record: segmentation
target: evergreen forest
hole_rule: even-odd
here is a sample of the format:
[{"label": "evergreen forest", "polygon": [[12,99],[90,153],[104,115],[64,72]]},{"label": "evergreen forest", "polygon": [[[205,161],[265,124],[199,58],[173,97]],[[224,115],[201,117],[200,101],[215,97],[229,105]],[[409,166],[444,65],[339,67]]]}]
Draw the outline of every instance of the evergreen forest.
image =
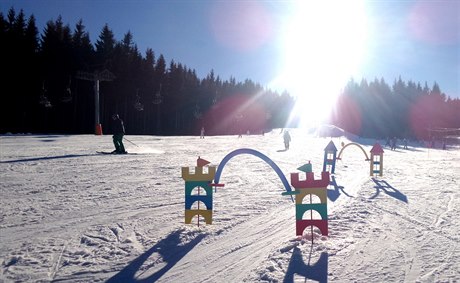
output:
[{"label": "evergreen forest", "polygon": [[[205,78],[199,78],[194,69],[173,60],[166,62],[164,56],[149,48],[142,55],[134,41],[132,33],[128,31],[121,40],[117,40],[108,24],[103,26],[96,42],[92,43],[82,19],[72,28],[63,22],[60,16],[54,21],[48,21],[43,31],[39,32],[33,15],[27,17],[22,10],[18,12],[11,8],[6,16],[0,13],[0,62],[2,62],[1,91],[2,96],[0,133],[40,133],[89,134],[95,132],[95,92],[99,93],[99,116],[104,133],[110,133],[111,114],[118,113],[125,123],[127,134],[146,135],[199,135],[201,127],[205,127],[207,135],[237,134],[243,132],[260,133],[274,128],[295,127],[298,119],[289,116],[297,100],[286,92],[280,93],[267,89],[250,79],[238,83],[232,76],[229,80],[222,80],[212,69]],[[371,137],[386,137],[429,138],[434,130],[453,129],[455,135],[460,135],[460,98],[452,99],[442,92],[438,84],[429,85],[396,79],[391,86],[382,78],[369,82],[364,78],[359,83],[351,79],[340,95],[328,122],[360,136]]]}]

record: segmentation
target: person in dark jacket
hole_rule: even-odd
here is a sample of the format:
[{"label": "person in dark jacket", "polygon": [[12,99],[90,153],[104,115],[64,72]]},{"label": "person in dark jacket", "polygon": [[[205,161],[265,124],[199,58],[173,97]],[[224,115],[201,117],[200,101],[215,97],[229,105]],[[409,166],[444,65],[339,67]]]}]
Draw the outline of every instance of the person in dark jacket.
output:
[{"label": "person in dark jacket", "polygon": [[285,130],[284,133],[283,137],[285,148],[285,150],[288,150],[289,149],[289,145],[291,140],[291,135],[290,137],[289,131]]},{"label": "person in dark jacket", "polygon": [[111,153],[120,154],[125,154],[127,153],[124,147],[123,143],[123,139],[125,132],[124,124],[122,120],[119,116],[118,114],[114,114],[113,116],[112,114],[113,124],[113,141],[115,148],[115,150]]}]

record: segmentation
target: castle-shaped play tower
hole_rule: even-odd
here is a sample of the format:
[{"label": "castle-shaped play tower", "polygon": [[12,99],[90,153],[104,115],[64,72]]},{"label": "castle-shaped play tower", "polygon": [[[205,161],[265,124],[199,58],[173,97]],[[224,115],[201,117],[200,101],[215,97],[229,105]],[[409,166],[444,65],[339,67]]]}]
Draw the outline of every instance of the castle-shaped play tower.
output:
[{"label": "castle-shaped play tower", "polygon": [[324,171],[328,171],[332,174],[336,173],[335,172],[335,166],[337,158],[336,153],[337,155],[337,149],[333,141],[331,140],[324,150],[323,173]]},{"label": "castle-shaped play tower", "polygon": [[370,162],[370,176],[372,176],[379,173],[379,177],[383,175],[383,155],[384,151],[379,143],[375,143],[371,150],[370,151],[371,155]]},{"label": "castle-shaped play tower", "polygon": [[[210,163],[204,159],[198,158],[194,174],[190,173],[189,167],[182,167],[182,177],[185,182],[185,223],[190,224],[194,216],[203,216],[205,220],[206,224],[212,224],[213,194],[212,184],[216,171],[216,166],[208,166],[206,174],[203,169],[205,165]],[[198,209],[192,209],[194,202],[198,202]],[[206,206],[200,208],[199,203],[201,202]],[[205,191],[201,195],[201,188]]]},{"label": "castle-shaped play tower", "polygon": [[[330,179],[330,173],[325,171],[321,172],[321,180],[314,180],[314,174],[312,171],[312,164],[308,163],[298,168],[298,170],[305,172],[306,176],[306,180],[300,180],[299,173],[291,173],[291,184],[295,189],[295,191],[291,193],[295,195],[296,215],[296,235],[301,236],[306,228],[310,226],[315,226],[320,229],[322,235],[328,236],[327,196],[327,189]],[[322,219],[313,219],[312,210],[319,213]],[[320,199],[320,203],[312,203],[312,195],[316,195]],[[304,219],[304,214],[310,210],[311,212],[310,219]],[[306,196],[310,196],[310,203],[305,203],[303,202]]]}]

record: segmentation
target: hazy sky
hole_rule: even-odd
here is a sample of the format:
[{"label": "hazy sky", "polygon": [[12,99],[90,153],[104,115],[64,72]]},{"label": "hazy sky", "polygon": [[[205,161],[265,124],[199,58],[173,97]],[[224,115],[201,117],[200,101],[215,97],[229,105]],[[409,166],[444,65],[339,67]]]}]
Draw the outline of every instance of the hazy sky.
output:
[{"label": "hazy sky", "polygon": [[121,40],[127,31],[131,31],[135,42],[144,56],[147,48],[152,48],[157,56],[163,54],[169,64],[171,59],[197,71],[198,77],[203,78],[212,70],[224,80],[232,76],[241,82],[248,78],[265,86],[281,91],[285,89],[306,100],[311,99],[312,95],[330,97],[351,77],[358,81],[364,77],[369,81],[382,77],[391,85],[399,76],[406,81],[410,80],[431,86],[436,80],[443,92],[452,97],[460,97],[460,1],[454,0],[424,1],[250,1],[167,0],[0,0],[1,11],[5,17],[9,8],[14,7],[17,12],[22,8],[27,17],[34,14],[40,33],[48,20],[56,20],[60,14],[64,23],[69,24],[72,30],[79,19],[83,20],[92,42],[96,42],[103,27],[107,23],[114,33],[117,40]]}]

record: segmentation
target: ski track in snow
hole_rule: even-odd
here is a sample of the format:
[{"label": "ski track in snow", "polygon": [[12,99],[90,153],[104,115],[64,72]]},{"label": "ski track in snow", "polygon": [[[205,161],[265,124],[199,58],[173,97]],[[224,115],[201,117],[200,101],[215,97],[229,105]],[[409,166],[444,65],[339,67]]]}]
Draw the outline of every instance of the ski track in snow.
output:
[{"label": "ski track in snow", "polygon": [[[292,129],[291,150],[283,151],[282,135],[278,129],[262,136],[190,137],[128,136],[137,146],[125,143],[130,155],[99,155],[96,151],[107,151],[113,147],[110,136],[80,135],[76,136],[48,135],[0,136],[1,207],[0,216],[0,281],[11,282],[303,282],[309,279],[333,282],[456,282],[460,280],[459,217],[460,195],[459,191],[460,153],[458,149],[441,150],[412,147],[408,150],[384,151],[384,176],[369,178],[369,167],[361,150],[351,147],[345,151],[342,160],[337,161],[335,179],[337,187],[329,186],[329,237],[321,236],[316,228],[312,236],[309,228],[300,240],[295,235],[295,208],[289,196],[281,196],[284,188],[276,173],[260,158],[245,154],[235,156],[225,166],[220,181],[226,185],[214,194],[213,225],[184,225],[184,182],[181,177],[181,166],[195,166],[198,155],[216,165],[230,152],[239,148],[253,148],[271,158],[288,178],[300,166],[311,160],[316,178],[320,176],[325,148],[330,139],[310,137],[298,129]],[[360,140],[367,153],[374,140]],[[333,138],[338,149],[345,138]]]}]

